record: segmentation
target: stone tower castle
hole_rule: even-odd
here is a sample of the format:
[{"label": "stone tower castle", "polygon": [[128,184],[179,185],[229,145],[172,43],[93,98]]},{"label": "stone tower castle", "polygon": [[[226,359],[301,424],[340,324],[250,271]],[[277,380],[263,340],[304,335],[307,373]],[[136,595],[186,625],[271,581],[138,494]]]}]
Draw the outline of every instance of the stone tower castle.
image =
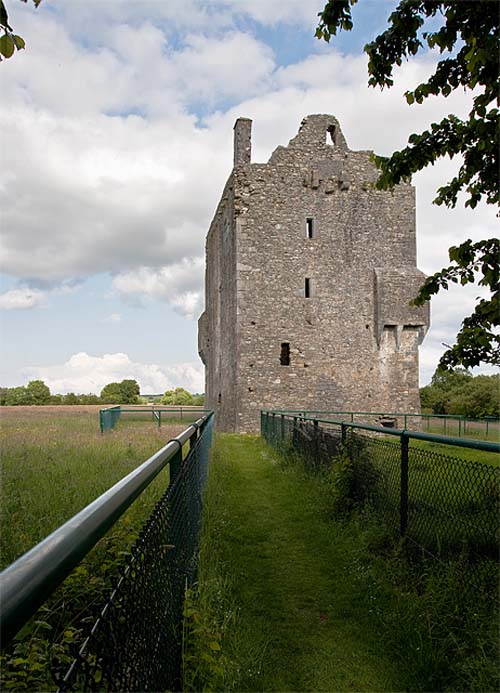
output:
[{"label": "stone tower castle", "polygon": [[216,410],[218,430],[244,432],[258,431],[260,408],[419,413],[418,349],[429,324],[428,306],[409,307],[424,276],[416,267],[415,198],[413,186],[401,183],[393,192],[377,191],[373,185],[378,175],[368,151],[350,151],[336,119],[329,115],[311,115],[303,120],[298,133],[286,147],[278,146],[266,164],[251,163],[251,120],[240,117],[234,127],[234,167],[227,182],[208,233],[206,243],[206,309],[199,320],[199,353],[206,367],[207,405]]}]

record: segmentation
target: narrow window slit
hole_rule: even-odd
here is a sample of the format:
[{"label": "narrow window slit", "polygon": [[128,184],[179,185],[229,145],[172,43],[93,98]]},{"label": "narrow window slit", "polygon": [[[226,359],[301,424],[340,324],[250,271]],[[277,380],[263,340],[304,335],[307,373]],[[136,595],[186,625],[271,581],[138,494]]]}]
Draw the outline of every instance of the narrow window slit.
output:
[{"label": "narrow window slit", "polygon": [[311,296],[311,282],[310,278],[305,278],[304,292],[305,298],[310,298]]},{"label": "narrow window slit", "polygon": [[314,222],[313,218],[307,218],[306,221],[306,238],[308,239],[312,239],[314,234]]},{"label": "narrow window slit", "polygon": [[290,364],[290,344],[286,342],[281,344],[280,364],[283,366],[289,366]]}]

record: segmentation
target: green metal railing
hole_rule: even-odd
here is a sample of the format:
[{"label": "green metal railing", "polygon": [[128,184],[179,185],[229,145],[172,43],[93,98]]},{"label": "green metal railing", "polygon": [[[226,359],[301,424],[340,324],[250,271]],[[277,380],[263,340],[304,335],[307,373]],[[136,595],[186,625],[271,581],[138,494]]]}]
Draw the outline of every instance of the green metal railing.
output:
[{"label": "green metal railing", "polygon": [[[213,421],[212,412],[204,415],[150,458],[1,573],[0,584],[2,599],[0,608],[2,647],[7,647],[16,634],[141,493],[166,466],[171,465],[168,486],[142,530],[130,553],[124,556],[119,578],[106,602],[102,604],[95,621],[81,637],[72,665],[54,661],[52,673],[61,690],[120,690],[124,691],[179,690],[181,665],[183,599],[186,585],[191,581],[196,570],[197,546],[201,522],[202,491],[206,482]],[[184,456],[187,443],[190,451]]]},{"label": "green metal railing", "polygon": [[182,421],[188,422],[195,420],[199,416],[210,411],[204,407],[192,406],[147,406],[118,405],[109,407],[100,410],[99,415],[101,433],[113,429],[123,415],[129,419],[151,420],[161,429],[162,421],[166,423],[169,419],[178,418]]},{"label": "green metal railing", "polygon": [[346,503],[370,508],[410,542],[434,556],[442,559],[466,553],[473,564],[482,558],[499,560],[500,466],[453,457],[455,447],[500,454],[500,444],[491,442],[433,435],[423,432],[395,429],[343,420],[323,419],[276,411],[262,411],[261,416],[261,432],[266,441],[287,455],[299,454],[310,471],[320,472],[348,459],[350,465],[346,468],[348,493]]},{"label": "green metal railing", "polygon": [[405,412],[375,412],[353,411],[311,410],[302,409],[286,410],[276,410],[286,414],[299,414],[305,417],[316,417],[335,420],[341,419],[353,422],[380,424],[386,427],[392,426],[404,430],[420,430],[424,428],[429,432],[439,432],[445,435],[455,435],[459,437],[475,436],[487,439],[491,437],[496,441],[500,440],[500,419],[492,417],[486,417],[478,419],[469,418],[462,415],[446,414],[421,414]]}]

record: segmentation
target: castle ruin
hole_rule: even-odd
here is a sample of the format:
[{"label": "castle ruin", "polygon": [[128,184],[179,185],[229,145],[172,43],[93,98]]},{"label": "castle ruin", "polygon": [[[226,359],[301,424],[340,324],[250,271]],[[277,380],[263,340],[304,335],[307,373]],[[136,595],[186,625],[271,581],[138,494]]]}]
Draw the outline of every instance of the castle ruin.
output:
[{"label": "castle ruin", "polygon": [[249,432],[259,431],[259,413],[262,408],[419,413],[418,348],[429,325],[429,308],[408,305],[425,277],[416,267],[415,190],[410,184],[400,184],[391,192],[376,190],[377,170],[370,159],[371,151],[350,151],[335,117],[328,115],[311,115],[303,120],[298,133],[286,147],[278,146],[266,164],[251,163],[251,119],[239,118],[234,127],[234,164],[206,238],[206,308],[199,320],[199,353],[206,367],[206,404],[215,410],[217,427],[222,431]]}]

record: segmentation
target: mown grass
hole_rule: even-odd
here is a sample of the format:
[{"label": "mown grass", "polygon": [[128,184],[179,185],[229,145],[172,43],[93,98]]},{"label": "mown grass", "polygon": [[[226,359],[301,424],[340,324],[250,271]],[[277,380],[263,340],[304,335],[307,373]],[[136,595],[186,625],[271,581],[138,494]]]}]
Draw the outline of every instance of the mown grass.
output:
[{"label": "mown grass", "polygon": [[349,520],[339,521],[333,516],[332,492],[340,487],[327,476],[306,475],[298,462],[286,463],[254,436],[219,436],[215,449],[206,498],[198,592],[191,600],[189,613],[192,622],[186,638],[185,689],[190,690],[261,691],[496,690],[498,686],[496,659],[499,632],[490,594],[478,590],[469,601],[463,593],[459,563],[445,569],[428,563],[415,572],[402,557],[399,545],[370,518],[354,513]]},{"label": "mown grass", "polygon": [[449,445],[438,442],[431,442],[414,439],[410,439],[410,448],[429,450],[440,454],[473,462],[478,462],[494,466],[499,466],[500,462],[500,453],[483,451],[470,448]]},{"label": "mown grass", "polygon": [[[282,468],[273,453],[254,436],[225,436],[218,438],[211,467],[200,563],[200,611],[211,623],[214,635],[222,631],[221,651],[214,666],[194,654],[185,681],[189,690],[204,690],[212,684],[214,690],[311,691],[355,690],[404,690],[407,683],[404,671],[399,672],[390,655],[380,648],[378,637],[369,626],[369,617],[364,603],[358,604],[359,594],[347,595],[355,583],[355,574],[363,569],[351,550],[351,537],[339,538],[329,519],[318,511],[322,491],[313,477],[307,477],[295,467]],[[346,551],[351,559],[352,576],[345,579]],[[338,584],[346,588],[339,592]]]},{"label": "mown grass", "polygon": [[[3,568],[41,540],[149,457],[185,428],[185,424],[168,422],[159,429],[150,422],[121,422],[117,428],[102,435],[99,431],[99,407],[3,407],[1,433],[2,475],[0,515],[3,531],[1,560]],[[169,475],[166,467],[132,505],[125,514],[56,591],[38,613],[23,629],[2,659],[2,690],[52,690],[57,688],[50,675],[51,660],[56,657],[63,670],[71,660],[70,652],[84,624],[95,619],[111,586],[118,575],[124,554],[129,550],[155,504],[168,487]]]},{"label": "mown grass", "polygon": [[436,420],[437,419],[426,421],[425,419],[421,421],[422,431],[442,435],[459,437],[459,433],[463,438],[484,440],[492,442],[500,442],[500,425],[497,421],[489,422],[487,426],[485,422],[462,422],[459,428],[458,421],[446,419]]}]

